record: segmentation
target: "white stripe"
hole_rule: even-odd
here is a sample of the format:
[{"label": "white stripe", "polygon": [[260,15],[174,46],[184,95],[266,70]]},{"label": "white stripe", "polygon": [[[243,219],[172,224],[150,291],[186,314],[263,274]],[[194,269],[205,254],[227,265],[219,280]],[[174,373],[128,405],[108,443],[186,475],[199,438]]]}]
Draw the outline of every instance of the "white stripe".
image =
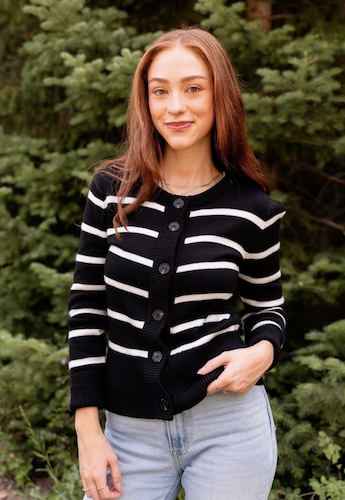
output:
[{"label": "white stripe", "polygon": [[68,336],[69,339],[78,337],[91,336],[102,336],[100,335],[104,334],[104,330],[96,329],[76,329],[74,330],[70,330]]},{"label": "white stripe", "polygon": [[153,260],[128,252],[118,248],[113,245],[111,245],[109,249],[109,251],[121,257],[131,261],[136,262],[141,264],[152,268],[153,266]]},{"label": "white stripe", "polygon": [[106,259],[101,257],[96,257],[79,254],[77,254],[76,259],[77,262],[80,262],[90,264],[104,264]]},{"label": "white stripe", "polygon": [[107,233],[106,231],[102,231],[98,229],[83,222],[82,222],[81,226],[81,230],[90,234],[92,234],[100,237],[104,239],[107,237]]},{"label": "white stripe", "polygon": [[111,286],[128,292],[137,295],[147,298],[149,297],[149,292],[145,290],[126,284],[120,282],[112,279],[106,276],[104,276],[105,283]]},{"label": "white stripe", "polygon": [[69,312],[69,316],[72,317],[73,317],[80,314],[94,314],[99,315],[106,316],[107,314],[106,310],[103,310],[91,308],[82,308],[78,309],[71,309]]},{"label": "white stripe", "polygon": [[[106,197],[104,201],[98,198],[93,194],[91,190],[90,190],[88,194],[88,198],[97,206],[103,209],[108,209],[106,208],[110,205],[108,204],[116,204],[118,203],[120,198],[118,196],[110,195]],[[133,203],[136,199],[132,197],[126,197],[121,200],[123,205],[124,204],[129,204]]]},{"label": "white stripe", "polygon": [[268,325],[270,325],[268,324],[277,326],[280,330],[282,330],[281,326],[277,323],[273,321],[268,320],[266,321],[262,321],[258,323],[252,327],[251,331],[253,331],[258,328],[262,326]]},{"label": "white stripe", "polygon": [[226,209],[216,208],[214,209],[203,209],[199,210],[191,211],[190,218],[194,217],[207,216],[212,216],[216,215],[237,217],[246,219],[250,221],[256,225],[262,230],[274,224],[278,220],[282,218],[285,214],[285,211],[278,214],[266,221],[252,213],[247,211],[236,209]]},{"label": "white stripe", "polygon": [[173,349],[170,353],[170,355],[174,355],[200,346],[205,344],[209,342],[218,335],[232,331],[236,331],[238,330],[240,325],[236,324],[222,330],[205,336],[195,341],[182,345],[177,348]]},{"label": "white stripe", "polygon": [[165,212],[165,206],[154,202],[147,201],[143,203],[142,206],[156,210],[160,211],[161,212]]},{"label": "white stripe", "polygon": [[92,291],[102,291],[106,289],[105,285],[95,285],[79,283],[73,283],[71,290],[75,290]]},{"label": "white stripe", "polygon": [[238,277],[243,280],[254,284],[264,284],[272,282],[280,278],[281,276],[281,272],[279,269],[279,271],[272,275],[263,277],[261,278],[254,278],[250,276],[245,275],[241,273],[238,274]]},{"label": "white stripe", "polygon": [[187,244],[197,243],[204,242],[215,243],[230,247],[238,251],[241,255],[242,255],[243,259],[246,253],[243,247],[237,243],[229,239],[223,237],[212,235],[200,235],[198,236],[190,237],[185,239],[184,243]]},{"label": "white stripe", "polygon": [[107,234],[110,235],[116,234],[116,230],[119,233],[126,233],[126,232],[130,233],[141,234],[149,236],[154,238],[158,238],[159,234],[159,232],[145,228],[141,227],[132,226],[128,226],[126,227],[118,227],[115,231],[115,228],[111,228],[107,230]]},{"label": "white stripe", "polygon": [[110,341],[109,340],[108,346],[109,344],[109,348],[119,353],[131,356],[137,357],[148,358],[149,353],[148,352],[148,351],[136,349],[129,348],[121,346]]},{"label": "white stripe", "polygon": [[120,321],[131,324],[133,326],[139,329],[143,329],[144,325],[144,321],[137,320],[130,317],[124,314],[112,310],[108,308],[107,310],[108,314],[109,317],[114,319]]},{"label": "white stripe", "polygon": [[284,302],[284,298],[282,297],[279,299],[268,301],[259,301],[248,299],[241,297],[241,300],[246,304],[256,307],[263,307],[278,306],[283,304]]},{"label": "white stripe", "polygon": [[224,313],[226,314],[212,314],[206,317],[207,318],[202,318],[194,320],[174,326],[174,327],[170,328],[170,333],[172,334],[176,334],[186,330],[189,329],[197,327],[202,326],[207,323],[215,322],[219,322],[225,319],[229,319],[230,318],[230,314],[228,313]]},{"label": "white stripe", "polygon": [[[275,314],[281,317],[282,321],[283,321],[284,325],[286,325],[286,321],[284,316],[276,310],[277,308],[272,307],[274,308],[268,308],[260,311],[248,313],[242,317],[242,322],[245,322],[250,316],[268,313],[271,314]],[[281,308],[280,308],[277,309],[282,310]]]},{"label": "white stripe", "polygon": [[280,316],[283,322],[284,326],[286,326],[286,320],[284,316],[278,312],[276,311],[271,311],[272,313],[277,315]]},{"label": "white stripe", "polygon": [[247,252],[245,256],[246,259],[258,260],[263,259],[279,250],[280,246],[280,242],[278,242],[278,243],[264,251],[256,253],[251,253]]},{"label": "white stripe", "polygon": [[204,293],[200,294],[193,294],[181,296],[176,297],[174,300],[174,304],[178,304],[188,302],[200,301],[213,300],[227,300],[231,298],[233,294],[229,293]]},{"label": "white stripe", "polygon": [[107,208],[107,203],[104,201],[98,198],[93,194],[91,190],[90,190],[88,194],[88,197],[93,204],[103,209]]},{"label": "white stripe", "polygon": [[[109,204],[116,204],[120,202],[123,204],[130,204],[136,201],[136,198],[132,197],[126,197],[122,198],[118,196],[112,195],[107,196],[104,201],[98,198],[93,194],[91,189],[88,194],[88,198],[97,206],[103,209],[107,208]],[[162,212],[165,212],[165,206],[154,202],[147,201],[142,204],[142,206]]]},{"label": "white stripe", "polygon": [[217,262],[203,262],[190,264],[182,265],[177,268],[176,273],[188,272],[191,271],[197,270],[218,269],[231,269],[237,271],[239,271],[239,267],[234,263],[230,262],[225,262],[219,261]]},{"label": "white stripe", "polygon": [[98,364],[103,364],[105,363],[105,359],[104,355],[99,357],[94,357],[84,358],[72,361],[69,362],[69,369],[71,369],[83,366]]},{"label": "white stripe", "polygon": [[257,226],[261,229],[265,229],[275,223],[277,220],[282,218],[287,212],[281,212],[270,219],[266,221],[257,216],[252,213],[245,210],[239,210],[235,208],[208,208],[210,209],[194,210],[190,213],[189,217],[201,217],[217,215],[226,215],[232,217],[238,217],[248,220]]}]

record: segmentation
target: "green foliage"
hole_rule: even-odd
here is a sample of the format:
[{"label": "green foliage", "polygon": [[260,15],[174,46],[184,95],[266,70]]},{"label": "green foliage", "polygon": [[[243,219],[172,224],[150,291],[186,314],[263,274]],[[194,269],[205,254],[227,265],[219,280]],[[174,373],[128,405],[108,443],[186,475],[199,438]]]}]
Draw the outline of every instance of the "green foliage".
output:
[{"label": "green foliage", "polygon": [[46,443],[47,451],[53,458],[57,470],[61,471],[74,463],[70,453],[75,447],[72,419],[68,414],[69,398],[69,378],[67,366],[67,348],[58,349],[50,344],[33,338],[25,340],[21,335],[13,336],[5,331],[0,331],[0,377],[1,381],[0,392],[0,432],[2,445],[0,449],[0,471],[9,473],[16,479],[19,484],[23,484],[34,467],[39,463],[32,453],[32,446],[26,434],[26,426],[19,407],[22,407],[35,430],[38,440]]},{"label": "green foliage", "polygon": [[[280,457],[277,478],[271,499],[344,500],[345,408],[344,398],[345,354],[345,327],[343,306],[345,298],[344,214],[345,101],[344,70],[345,43],[340,1],[292,0],[288,3],[278,0],[273,3],[273,14],[279,15],[267,37],[262,33],[259,22],[247,22],[245,3],[220,0],[198,0],[192,13],[190,1],[156,4],[123,0],[115,3],[107,0],[1,0],[0,7],[0,205],[0,346],[0,468],[24,485],[34,470],[42,467],[52,480],[53,488],[46,500],[77,499],[80,485],[76,463],[72,418],[68,413],[68,385],[66,339],[66,306],[87,185],[92,173],[88,167],[103,159],[116,156],[120,152],[131,76],[144,49],[157,35],[159,30],[198,20],[218,37],[228,51],[243,82],[245,102],[252,145],[265,166],[274,197],[284,202],[289,210],[282,224],[282,273],[289,323],[287,346],[279,365],[266,377],[277,426]],[[28,483],[25,498],[44,498],[36,486]]]},{"label": "green foliage", "polygon": [[0,286],[0,326],[14,332],[23,332],[31,337],[33,331],[37,337],[51,339],[54,332],[59,331],[64,335],[66,320],[66,304],[68,292],[72,278],[71,272],[77,247],[77,229],[75,225],[81,221],[82,207],[84,202],[80,194],[91,175],[86,169],[97,159],[114,154],[115,147],[97,142],[90,143],[87,147],[64,153],[54,152],[46,139],[33,139],[21,136],[3,134],[0,129],[0,214],[2,223],[0,231],[0,263],[1,267]]},{"label": "green foliage", "polygon": [[[77,133],[73,130],[71,139],[79,142],[81,132],[94,138],[100,133],[107,130],[107,125],[122,126],[125,120],[126,104],[131,77],[144,48],[152,41],[156,34],[136,35],[135,28],[125,27],[127,14],[113,7],[98,9],[91,9],[85,6],[85,0],[53,0],[48,3],[43,0],[34,0],[23,9],[40,20],[41,31],[23,45],[23,53],[27,56],[23,71],[23,89],[26,99],[39,99],[38,103],[41,108],[47,102],[49,112],[56,117],[62,127],[67,123],[72,126],[79,125]],[[60,133],[53,128],[54,136]]]},{"label": "green foliage", "polygon": [[[344,399],[345,385],[345,319],[325,327],[323,331],[313,331],[306,335],[309,345],[299,350],[289,365],[285,365],[285,372],[280,374],[274,373],[267,375],[267,384],[273,394],[279,384],[279,375],[287,379],[291,389],[279,398],[273,398],[272,404],[276,421],[280,460],[279,460],[275,494],[279,491],[286,491],[290,496],[289,489],[299,484],[301,490],[307,489],[309,484],[321,498],[341,498],[341,496],[331,496],[345,491],[345,480],[343,475],[345,447],[345,403]],[[273,496],[272,500],[276,498],[291,498],[288,496]]]},{"label": "green foliage", "polygon": [[26,434],[34,450],[33,454],[39,459],[44,466],[36,470],[47,473],[52,482],[52,486],[50,491],[43,496],[39,486],[33,484],[24,488],[24,492],[19,493],[22,498],[29,500],[40,500],[43,498],[46,500],[75,500],[80,493],[80,479],[79,470],[76,462],[69,467],[64,468],[62,472],[57,466],[53,467],[44,439],[35,432],[23,408],[19,406],[20,412],[26,427]]}]

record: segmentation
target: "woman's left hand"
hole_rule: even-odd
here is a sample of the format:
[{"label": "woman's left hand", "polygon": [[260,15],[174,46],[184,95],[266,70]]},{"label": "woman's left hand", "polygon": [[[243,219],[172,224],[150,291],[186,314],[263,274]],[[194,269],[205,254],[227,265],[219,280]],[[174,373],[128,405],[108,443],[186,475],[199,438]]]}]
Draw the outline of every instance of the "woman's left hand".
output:
[{"label": "woman's left hand", "polygon": [[208,361],[198,372],[199,375],[206,375],[220,366],[224,366],[224,370],[219,377],[208,386],[207,391],[209,395],[218,391],[229,391],[241,394],[247,394],[250,390],[267,370],[271,365],[273,361],[274,351],[273,346],[269,341],[263,340],[252,346],[241,349],[226,351]]}]

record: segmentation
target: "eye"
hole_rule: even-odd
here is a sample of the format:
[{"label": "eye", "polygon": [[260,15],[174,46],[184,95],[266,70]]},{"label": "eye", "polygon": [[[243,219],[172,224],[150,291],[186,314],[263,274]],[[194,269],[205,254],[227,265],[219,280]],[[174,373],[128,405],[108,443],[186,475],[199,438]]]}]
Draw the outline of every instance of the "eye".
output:
[{"label": "eye", "polygon": [[201,88],[195,85],[191,86],[186,90],[191,93],[196,93],[202,90],[201,89]]},{"label": "eye", "polygon": [[168,92],[164,89],[162,88],[159,88],[155,89],[151,92],[154,94],[159,96],[162,95],[166,94]]}]

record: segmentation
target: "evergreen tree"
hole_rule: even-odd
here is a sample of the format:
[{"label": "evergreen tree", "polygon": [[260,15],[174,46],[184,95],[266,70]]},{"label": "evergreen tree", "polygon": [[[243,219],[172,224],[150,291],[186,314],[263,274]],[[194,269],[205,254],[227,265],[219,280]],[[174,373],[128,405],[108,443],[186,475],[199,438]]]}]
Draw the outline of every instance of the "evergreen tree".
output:
[{"label": "evergreen tree", "polygon": [[[345,229],[344,208],[345,107],[344,70],[345,39],[342,24],[343,2],[335,0],[321,4],[316,0],[277,0],[271,4],[271,28],[263,33],[260,19],[249,21],[245,3],[221,0],[198,0],[193,11],[191,2],[162,3],[98,0],[2,0],[0,8],[0,324],[2,349],[0,357],[0,431],[7,428],[10,436],[0,438],[6,445],[0,453],[0,462],[19,479],[35,466],[28,442],[22,439],[26,430],[17,405],[22,405],[35,430],[61,458],[70,448],[71,419],[66,434],[66,446],[59,441],[58,432],[63,427],[61,411],[66,411],[68,398],[67,368],[65,364],[66,302],[72,275],[86,188],[95,162],[117,155],[121,148],[131,76],[145,47],[157,36],[158,30],[198,21],[218,37],[232,58],[243,84],[250,136],[254,150],[264,165],[274,196],[287,204],[288,214],[282,226],[282,252],[283,284],[290,321],[287,346],[280,363],[266,379],[274,400],[281,455],[276,488],[271,499],[293,500],[312,490],[321,499],[343,500],[344,411],[343,406],[344,346],[345,260],[343,250]],[[47,369],[45,359],[51,363],[48,380],[37,384],[37,394],[29,390],[21,377],[39,377]],[[7,460],[12,449],[17,458],[16,466]]]}]

